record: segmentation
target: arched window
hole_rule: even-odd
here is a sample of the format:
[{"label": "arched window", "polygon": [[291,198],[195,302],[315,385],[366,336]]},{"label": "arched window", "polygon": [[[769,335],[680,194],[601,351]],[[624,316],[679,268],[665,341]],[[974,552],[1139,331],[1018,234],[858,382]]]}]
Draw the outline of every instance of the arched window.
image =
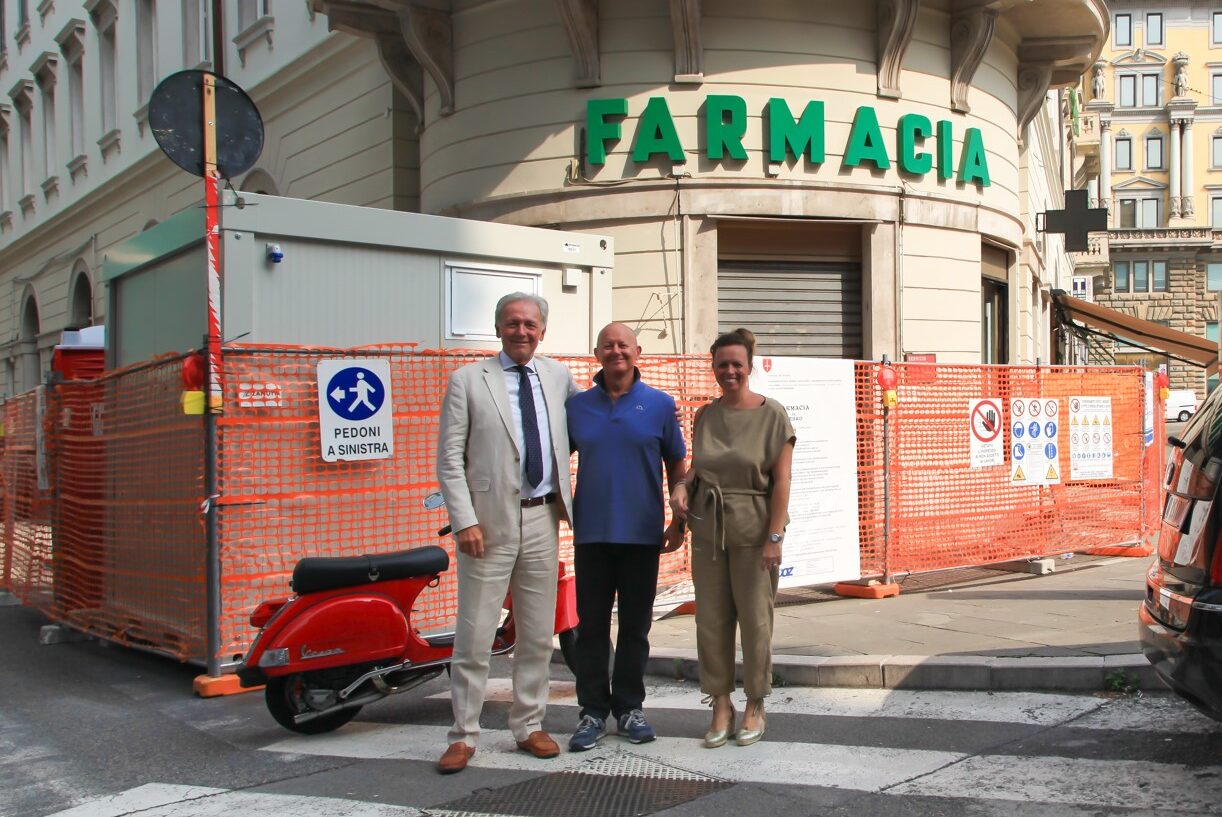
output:
[{"label": "arched window", "polygon": [[32,292],[28,292],[23,305],[18,351],[20,358],[19,370],[20,372],[19,391],[26,391],[37,387],[41,381],[41,369],[38,346],[38,337],[40,333],[40,322],[38,306]]},{"label": "arched window", "polygon": [[240,191],[269,195],[280,195],[277,184],[272,176],[266,171],[260,168],[255,168],[250,171],[243,180],[240,186]]},{"label": "arched window", "polygon": [[89,277],[87,268],[83,262],[79,262],[74,268],[69,311],[69,326],[76,328],[81,328],[93,325],[94,321],[93,296],[92,286]]}]

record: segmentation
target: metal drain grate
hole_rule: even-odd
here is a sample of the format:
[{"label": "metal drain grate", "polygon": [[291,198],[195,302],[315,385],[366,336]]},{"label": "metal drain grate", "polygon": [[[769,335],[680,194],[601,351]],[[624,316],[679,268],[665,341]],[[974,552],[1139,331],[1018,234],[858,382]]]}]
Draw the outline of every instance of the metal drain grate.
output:
[{"label": "metal drain grate", "polygon": [[479,790],[457,800],[423,810],[427,817],[616,817],[639,817],[661,811],[730,787],[732,783],[663,764],[653,760],[625,753],[616,753],[608,756],[593,758],[575,769],[542,776],[500,788]]}]

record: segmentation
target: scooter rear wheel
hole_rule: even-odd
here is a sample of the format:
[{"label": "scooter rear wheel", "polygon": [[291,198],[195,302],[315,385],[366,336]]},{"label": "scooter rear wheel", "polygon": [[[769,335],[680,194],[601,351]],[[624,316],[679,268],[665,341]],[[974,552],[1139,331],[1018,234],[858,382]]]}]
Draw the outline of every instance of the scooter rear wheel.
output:
[{"label": "scooter rear wheel", "polygon": [[360,712],[360,706],[341,709],[298,724],[293,720],[295,716],[310,711],[310,707],[306,704],[303,697],[308,685],[306,676],[299,674],[281,678],[269,679],[265,689],[265,702],[272,717],[282,726],[292,731],[302,734],[320,734],[332,731],[351,721]]}]

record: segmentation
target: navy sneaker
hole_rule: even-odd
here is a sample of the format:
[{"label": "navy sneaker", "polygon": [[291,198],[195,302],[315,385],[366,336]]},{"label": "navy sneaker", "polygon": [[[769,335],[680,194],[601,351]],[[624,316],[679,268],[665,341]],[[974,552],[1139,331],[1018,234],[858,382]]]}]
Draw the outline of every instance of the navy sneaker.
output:
[{"label": "navy sneaker", "polygon": [[584,715],[569,742],[569,751],[584,751],[593,748],[606,733],[606,724],[604,719],[589,715]]},{"label": "navy sneaker", "polygon": [[646,720],[642,710],[635,709],[621,715],[618,719],[618,733],[628,739],[631,743],[636,744],[650,742],[656,739],[656,733]]}]

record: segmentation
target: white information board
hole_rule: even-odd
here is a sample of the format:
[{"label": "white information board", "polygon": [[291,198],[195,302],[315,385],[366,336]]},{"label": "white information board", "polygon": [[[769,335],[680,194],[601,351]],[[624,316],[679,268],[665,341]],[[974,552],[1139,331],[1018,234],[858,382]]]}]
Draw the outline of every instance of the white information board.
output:
[{"label": "white information board", "polygon": [[1060,429],[1059,400],[1046,398],[1011,398],[1010,410],[1011,436],[1011,484],[1016,486],[1060,484],[1062,468],[1059,461],[1058,436]]},{"label": "white information board", "polygon": [[998,398],[980,398],[970,400],[968,404],[970,449],[970,469],[1004,465],[1004,443],[1001,432],[1004,425],[1004,417],[1001,409],[1002,401]]},{"label": "white information board", "polygon": [[1143,433],[1144,445],[1149,446],[1154,442],[1154,392],[1153,387],[1154,373],[1147,371],[1144,376],[1143,401]]},{"label": "white information board", "polygon": [[756,357],[750,388],[785,405],[796,433],[789,513],[791,520],[785,537],[779,586],[783,588],[859,579],[860,570],[854,365],[851,360],[777,357]]},{"label": "white information board", "polygon": [[1070,461],[1070,480],[1113,479],[1113,432],[1111,398],[1107,396],[1080,396],[1069,398]]},{"label": "white information board", "polygon": [[321,451],[324,462],[388,459],[393,453],[393,403],[391,391],[391,371],[388,359],[329,359],[318,362],[318,396]]}]

